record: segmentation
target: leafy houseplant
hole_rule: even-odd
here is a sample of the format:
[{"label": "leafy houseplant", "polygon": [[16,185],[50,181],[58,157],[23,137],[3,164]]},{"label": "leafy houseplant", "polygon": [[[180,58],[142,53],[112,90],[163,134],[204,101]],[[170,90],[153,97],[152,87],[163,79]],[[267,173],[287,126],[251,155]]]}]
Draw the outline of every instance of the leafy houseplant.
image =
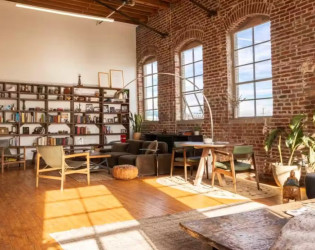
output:
[{"label": "leafy houseplant", "polygon": [[[304,126],[307,116],[303,114],[301,114],[293,117],[289,125],[289,129],[287,130],[284,128],[277,128],[271,131],[264,142],[266,152],[270,151],[275,140],[278,139],[278,147],[280,162],[273,165],[273,173],[276,183],[280,186],[282,186],[289,175],[291,170],[295,170],[295,174],[298,179],[300,178],[300,168],[296,165],[292,165],[294,162],[294,157],[298,149],[304,146],[304,142],[305,138],[303,130]],[[288,165],[284,165],[283,158],[282,146],[281,145],[283,136],[285,139],[285,144],[289,151],[289,158],[287,164]]]},{"label": "leafy houseplant", "polygon": [[[307,172],[314,172],[315,170],[315,136],[313,135],[305,135],[303,138],[303,142],[304,144],[307,148],[308,149],[305,155],[306,155],[307,159]],[[314,126],[315,124],[315,110],[312,119]]]},{"label": "leafy houseplant", "polygon": [[143,120],[142,116],[139,114],[132,114],[130,111],[130,116],[129,118],[132,124],[134,134],[133,137],[135,140],[139,140],[141,137],[141,132]]}]

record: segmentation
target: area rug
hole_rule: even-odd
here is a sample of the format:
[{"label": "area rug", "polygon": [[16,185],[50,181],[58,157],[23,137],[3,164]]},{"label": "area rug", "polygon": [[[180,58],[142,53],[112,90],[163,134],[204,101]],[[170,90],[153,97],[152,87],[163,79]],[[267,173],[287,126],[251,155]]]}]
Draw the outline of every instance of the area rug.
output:
[{"label": "area rug", "polygon": [[195,220],[253,210],[266,207],[262,204],[250,201],[244,202],[217,206],[204,209],[196,210],[163,216],[128,221],[81,228],[68,231],[53,233],[49,235],[58,242],[64,250],[77,250],[81,249],[98,250],[104,249],[109,250],[118,250],[122,249],[135,250],[149,250],[153,249],[160,250],[186,250],[201,249],[202,245],[200,241],[190,236],[181,229],[179,225],[180,222]]},{"label": "area rug", "polygon": [[[113,180],[114,178],[106,171],[100,171],[98,172],[91,172],[90,175],[90,182],[95,182],[109,180]],[[82,174],[72,174],[67,176],[77,181],[78,182],[83,183],[87,183],[87,179],[86,175]]]},{"label": "area rug", "polygon": [[203,179],[202,183],[197,186],[193,185],[193,180],[191,179],[186,182],[182,176],[175,176],[171,177],[162,177],[157,179],[157,182],[162,185],[177,189],[188,192],[196,194],[200,194],[211,197],[215,198],[238,199],[257,199],[271,197],[282,194],[280,188],[273,186],[262,184],[260,186],[262,190],[258,190],[255,182],[238,178],[237,179],[237,193],[235,193],[233,188],[232,179],[226,178],[227,185],[223,187],[216,186],[218,183],[213,187],[211,185],[209,179]]}]

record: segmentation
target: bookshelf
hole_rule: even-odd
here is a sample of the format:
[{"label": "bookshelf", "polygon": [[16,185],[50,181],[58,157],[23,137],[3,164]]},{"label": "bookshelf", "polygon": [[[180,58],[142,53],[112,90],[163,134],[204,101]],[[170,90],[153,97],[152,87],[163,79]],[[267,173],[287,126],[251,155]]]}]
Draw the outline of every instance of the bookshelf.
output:
[{"label": "bookshelf", "polygon": [[[4,82],[0,82],[0,139],[9,139],[11,147],[19,151],[22,146],[30,149],[34,148],[38,145],[63,145],[73,149],[81,147],[101,147],[106,146],[113,136],[122,136],[129,137],[129,91],[115,88],[105,88],[90,86],[49,85],[39,84]],[[116,97],[119,92],[119,98]]]}]

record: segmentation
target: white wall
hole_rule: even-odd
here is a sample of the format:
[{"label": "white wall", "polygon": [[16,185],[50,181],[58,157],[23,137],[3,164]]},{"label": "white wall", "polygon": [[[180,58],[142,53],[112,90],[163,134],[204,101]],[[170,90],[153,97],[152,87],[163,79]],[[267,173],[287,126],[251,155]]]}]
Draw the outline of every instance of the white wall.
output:
[{"label": "white wall", "polygon": [[[136,26],[117,22],[111,23],[104,22],[100,25],[96,25],[96,21],[47,13],[31,10],[16,8],[14,3],[4,1],[0,1],[0,81],[5,81],[53,84],[62,84],[77,85],[78,74],[82,75],[82,81],[83,85],[98,85],[98,72],[109,72],[110,69],[120,69],[124,71],[125,83],[133,80],[136,76]],[[135,111],[137,106],[136,87],[136,82],[130,86],[131,110]]]}]

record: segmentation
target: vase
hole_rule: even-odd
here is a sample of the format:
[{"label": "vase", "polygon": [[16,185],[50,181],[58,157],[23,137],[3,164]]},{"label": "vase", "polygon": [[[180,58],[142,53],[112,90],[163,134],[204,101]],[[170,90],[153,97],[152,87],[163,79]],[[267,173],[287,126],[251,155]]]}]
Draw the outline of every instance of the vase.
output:
[{"label": "vase", "polygon": [[293,170],[294,170],[295,174],[295,177],[299,180],[301,176],[301,168],[302,167],[293,165],[294,166],[288,166],[276,164],[273,164],[272,167],[272,171],[274,179],[276,183],[279,187],[282,187],[287,179],[290,175],[290,171]]},{"label": "vase", "polygon": [[133,137],[134,140],[140,140],[141,136],[141,132],[134,132]]}]

